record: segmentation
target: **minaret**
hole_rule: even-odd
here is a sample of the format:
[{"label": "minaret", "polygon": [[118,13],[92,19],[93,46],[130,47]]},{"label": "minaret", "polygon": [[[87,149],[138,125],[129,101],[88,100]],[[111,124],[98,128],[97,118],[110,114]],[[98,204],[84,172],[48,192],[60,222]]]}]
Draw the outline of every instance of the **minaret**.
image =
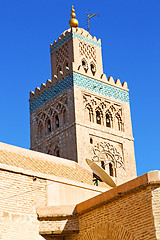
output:
[{"label": "minaret", "polygon": [[78,20],[75,19],[76,15],[72,5],[71,16],[69,23],[71,28],[61,34],[57,41],[50,45],[52,80],[47,80],[46,84],[42,83],[41,88],[36,88],[35,91],[30,93],[30,107],[31,145],[31,149],[58,156],[78,162],[79,164],[88,168],[85,159],[88,158],[94,160],[112,176],[117,179],[117,184],[121,183],[136,177],[136,169],[132,131],[128,89],[125,81],[122,85],[118,78],[114,81],[112,77],[107,78],[103,72],[103,68],[101,50],[101,40],[91,36],[86,30],[78,27]]}]

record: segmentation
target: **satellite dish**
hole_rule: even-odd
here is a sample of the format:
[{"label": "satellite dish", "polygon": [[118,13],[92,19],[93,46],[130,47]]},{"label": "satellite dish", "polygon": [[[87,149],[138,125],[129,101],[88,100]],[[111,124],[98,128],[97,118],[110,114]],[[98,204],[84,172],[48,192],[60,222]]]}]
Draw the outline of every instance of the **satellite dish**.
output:
[{"label": "satellite dish", "polygon": [[89,165],[93,172],[94,173],[99,177],[100,177],[101,180],[109,185],[109,186],[114,187],[116,186],[116,184],[114,180],[113,180],[111,176],[109,176],[109,174],[97,164],[95,164],[97,163],[89,159],[86,159],[87,164]]}]

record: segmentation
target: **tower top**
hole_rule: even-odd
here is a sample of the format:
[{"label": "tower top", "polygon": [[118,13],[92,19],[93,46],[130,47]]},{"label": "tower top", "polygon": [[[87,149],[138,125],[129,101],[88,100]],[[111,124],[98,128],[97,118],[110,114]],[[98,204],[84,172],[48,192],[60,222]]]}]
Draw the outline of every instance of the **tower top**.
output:
[{"label": "tower top", "polygon": [[79,24],[77,19],[75,19],[76,16],[75,11],[72,5],[71,13],[70,17],[71,16],[70,22],[69,20],[69,26],[72,27],[78,27],[78,23]]}]

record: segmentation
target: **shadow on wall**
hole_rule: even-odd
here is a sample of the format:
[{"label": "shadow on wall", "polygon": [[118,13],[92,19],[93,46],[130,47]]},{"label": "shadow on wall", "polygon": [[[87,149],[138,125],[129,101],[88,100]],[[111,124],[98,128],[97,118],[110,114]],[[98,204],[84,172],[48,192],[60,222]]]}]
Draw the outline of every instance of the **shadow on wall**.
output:
[{"label": "shadow on wall", "polygon": [[126,230],[124,226],[120,224],[109,222],[103,222],[99,223],[98,222],[96,226],[91,226],[91,224],[89,223],[82,223],[82,231],[78,234],[79,230],[75,228],[76,224],[79,228],[79,223],[77,219],[73,218],[72,219],[68,219],[64,227],[63,232],[62,230],[60,234],[60,230],[56,235],[56,231],[55,230],[54,235],[43,235],[43,237],[47,240],[59,239],[62,240],[123,240],[138,240],[132,233],[127,230]]}]

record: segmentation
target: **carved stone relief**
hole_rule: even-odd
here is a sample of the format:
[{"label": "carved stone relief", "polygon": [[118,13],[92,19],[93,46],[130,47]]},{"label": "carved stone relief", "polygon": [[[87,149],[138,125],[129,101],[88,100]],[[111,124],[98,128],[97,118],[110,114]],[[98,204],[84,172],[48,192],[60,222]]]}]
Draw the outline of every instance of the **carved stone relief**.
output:
[{"label": "carved stone relief", "polygon": [[106,142],[99,142],[95,145],[93,149],[93,153],[92,160],[96,162],[100,162],[102,161],[104,162],[104,166],[109,165],[111,162],[115,169],[119,168],[123,168],[124,170],[124,164],[123,160],[122,155],[113,145],[105,141]]},{"label": "carved stone relief", "polygon": [[37,124],[37,137],[36,135],[37,140],[42,138],[55,130],[66,123],[67,121],[67,97],[65,96],[53,104],[47,107],[38,113],[37,114],[36,118]]},{"label": "carved stone relief", "polygon": [[94,46],[87,44],[84,42],[79,42],[79,51],[81,55],[85,57],[85,58],[89,60],[89,59],[93,59],[96,63],[96,50]]},{"label": "carved stone relief", "polygon": [[[97,116],[95,115],[99,115],[99,118],[101,118],[101,121],[99,121],[100,124],[106,126],[108,126],[116,130],[120,131],[124,131],[124,125],[123,118],[122,107],[118,104],[112,103],[109,101],[105,99],[98,97],[94,96],[84,93],[83,96],[84,110],[86,118],[86,120],[88,120],[91,122],[98,122],[97,120]],[[110,122],[108,125],[107,121],[111,121]]]},{"label": "carved stone relief", "polygon": [[69,57],[69,50],[67,42],[66,44],[65,44],[56,51],[56,66],[63,65],[63,64]]}]

